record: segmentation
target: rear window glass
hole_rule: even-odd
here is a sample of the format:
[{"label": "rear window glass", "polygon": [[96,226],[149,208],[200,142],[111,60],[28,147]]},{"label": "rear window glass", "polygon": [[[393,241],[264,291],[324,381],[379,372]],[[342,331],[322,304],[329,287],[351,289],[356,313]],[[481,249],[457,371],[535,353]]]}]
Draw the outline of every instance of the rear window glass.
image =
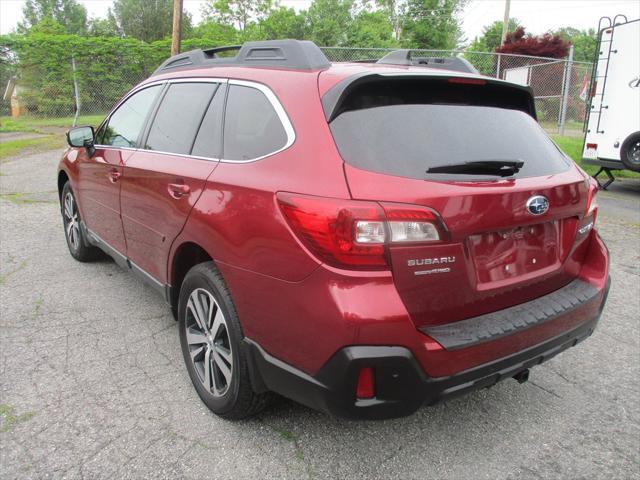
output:
[{"label": "rear window glass", "polygon": [[[338,116],[330,125],[335,141],[344,160],[355,167],[376,172],[419,179],[444,179],[452,174],[427,174],[426,170],[432,167],[450,165],[473,161],[523,161],[524,165],[514,177],[518,178],[554,174],[568,169],[569,163],[532,117],[521,111],[482,106],[432,104],[428,105],[390,105],[345,112]],[[459,176],[478,178],[478,176],[455,174]]]}]

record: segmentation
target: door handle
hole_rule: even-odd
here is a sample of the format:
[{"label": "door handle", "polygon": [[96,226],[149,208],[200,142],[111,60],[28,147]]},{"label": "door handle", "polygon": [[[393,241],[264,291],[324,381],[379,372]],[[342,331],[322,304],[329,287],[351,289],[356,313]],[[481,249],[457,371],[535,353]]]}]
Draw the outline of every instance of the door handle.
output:
[{"label": "door handle", "polygon": [[183,184],[169,183],[168,188],[169,193],[173,198],[178,199],[190,193],[190,188],[187,184]]},{"label": "door handle", "polygon": [[109,178],[112,183],[114,183],[118,181],[122,174],[116,169],[112,169],[109,173]]}]

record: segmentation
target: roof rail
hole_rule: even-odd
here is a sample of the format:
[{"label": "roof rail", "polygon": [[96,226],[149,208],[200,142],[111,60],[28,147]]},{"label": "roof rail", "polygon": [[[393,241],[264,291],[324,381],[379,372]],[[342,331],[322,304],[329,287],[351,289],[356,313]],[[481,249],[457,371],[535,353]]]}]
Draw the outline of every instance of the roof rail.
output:
[{"label": "roof rail", "polygon": [[[261,41],[247,42],[242,45],[228,46],[206,49],[198,49],[173,56],[166,60],[154,71],[153,76],[178,68],[186,68],[190,69],[204,67],[227,66],[241,66],[282,68],[298,70],[316,70],[328,68],[330,63],[322,51],[312,41],[288,40]],[[218,54],[238,49],[237,55],[230,57],[222,57]]]},{"label": "roof rail", "polygon": [[414,57],[409,49],[394,50],[376,62],[377,64],[415,66],[424,66],[432,68],[443,69],[469,73],[479,74],[478,70],[466,59],[459,57],[448,57],[444,58],[434,57]]}]

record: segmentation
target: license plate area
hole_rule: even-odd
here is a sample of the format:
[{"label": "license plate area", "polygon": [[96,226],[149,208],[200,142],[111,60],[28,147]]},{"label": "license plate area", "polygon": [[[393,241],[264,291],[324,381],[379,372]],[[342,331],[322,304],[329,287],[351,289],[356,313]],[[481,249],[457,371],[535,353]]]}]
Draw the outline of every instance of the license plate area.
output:
[{"label": "license plate area", "polygon": [[529,277],[534,273],[552,266],[558,262],[559,256],[559,233],[558,222],[554,221],[492,232],[487,232],[470,236],[468,240],[469,249],[475,266],[477,280],[480,285],[498,282],[524,276]]}]

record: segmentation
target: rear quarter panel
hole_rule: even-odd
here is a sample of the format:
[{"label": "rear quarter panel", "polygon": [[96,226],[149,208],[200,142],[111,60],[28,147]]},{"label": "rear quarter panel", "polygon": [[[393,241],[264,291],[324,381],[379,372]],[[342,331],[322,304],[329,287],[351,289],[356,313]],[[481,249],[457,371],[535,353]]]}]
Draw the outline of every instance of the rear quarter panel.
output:
[{"label": "rear quarter panel", "polygon": [[203,193],[193,210],[183,231],[174,243],[169,263],[170,269],[176,249],[185,242],[193,242],[203,247],[216,262],[289,282],[301,281],[320,265],[300,245],[291,232],[275,200],[275,192],[286,191],[340,198],[350,198],[344,177],[343,163],[338,153],[325,120],[318,92],[317,73],[266,70],[256,69],[249,70],[226,69],[224,77],[246,80],[266,84],[278,98],[287,113],[295,131],[295,142],[286,150],[256,161],[243,163],[222,161],[208,180]]}]

